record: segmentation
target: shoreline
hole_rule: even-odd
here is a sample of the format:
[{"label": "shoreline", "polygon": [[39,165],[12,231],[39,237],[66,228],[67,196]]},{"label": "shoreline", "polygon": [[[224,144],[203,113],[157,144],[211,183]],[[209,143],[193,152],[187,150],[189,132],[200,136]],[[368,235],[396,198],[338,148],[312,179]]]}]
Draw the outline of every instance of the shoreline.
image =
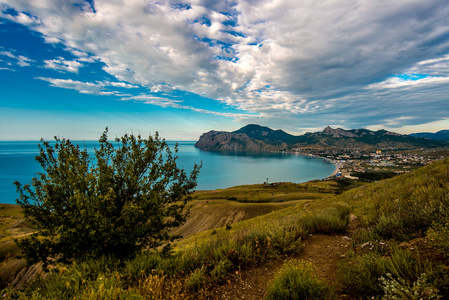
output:
[{"label": "shoreline", "polygon": [[323,180],[328,179],[333,177],[339,173],[340,173],[340,168],[339,163],[326,157],[324,157],[316,155],[310,154],[301,154],[301,155],[313,157],[322,159],[327,161],[331,163],[335,166],[335,168],[334,172],[330,175],[324,178],[323,179]]}]

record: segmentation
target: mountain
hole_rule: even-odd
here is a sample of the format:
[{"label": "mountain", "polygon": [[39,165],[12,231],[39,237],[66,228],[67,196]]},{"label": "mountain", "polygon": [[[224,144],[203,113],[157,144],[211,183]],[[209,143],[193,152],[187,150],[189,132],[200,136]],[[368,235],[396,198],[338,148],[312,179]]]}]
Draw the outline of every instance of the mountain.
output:
[{"label": "mountain", "polygon": [[407,135],[403,135],[385,130],[372,131],[367,129],[357,129],[347,130],[339,128],[335,129],[327,126],[323,131],[296,136],[287,133],[282,130],[274,130],[270,128],[254,124],[251,124],[233,132],[217,131],[210,131],[203,134],[194,146],[202,150],[239,151],[274,151],[298,149],[326,149],[330,148],[335,149],[366,149],[364,150],[384,148],[407,149],[445,147],[449,146],[449,142],[432,140],[424,138]]},{"label": "mountain", "polygon": [[425,132],[420,133],[416,133],[410,134],[410,136],[429,139],[434,140],[449,141],[449,130],[442,130],[435,133]]},{"label": "mountain", "polygon": [[276,144],[291,143],[296,141],[299,138],[287,133],[282,130],[273,130],[267,127],[261,126],[254,124],[249,125],[245,126],[238,130],[232,133],[238,134],[239,133],[246,134],[248,137],[272,144]]}]

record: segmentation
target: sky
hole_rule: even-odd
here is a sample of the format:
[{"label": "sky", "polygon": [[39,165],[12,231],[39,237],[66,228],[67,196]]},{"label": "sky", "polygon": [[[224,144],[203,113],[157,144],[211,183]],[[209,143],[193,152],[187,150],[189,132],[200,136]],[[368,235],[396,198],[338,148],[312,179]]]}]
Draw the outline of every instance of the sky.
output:
[{"label": "sky", "polygon": [[126,133],[153,134],[157,131],[166,140],[197,140],[201,134],[210,130],[234,131],[247,124],[258,124],[296,134],[319,131],[328,125],[345,129],[366,128],[374,130],[385,129],[405,134],[449,129],[449,0],[300,0],[194,0],[190,1],[112,0],[0,0],[0,140],[27,140],[50,139],[54,136],[95,141],[108,126],[110,136],[120,136]]}]

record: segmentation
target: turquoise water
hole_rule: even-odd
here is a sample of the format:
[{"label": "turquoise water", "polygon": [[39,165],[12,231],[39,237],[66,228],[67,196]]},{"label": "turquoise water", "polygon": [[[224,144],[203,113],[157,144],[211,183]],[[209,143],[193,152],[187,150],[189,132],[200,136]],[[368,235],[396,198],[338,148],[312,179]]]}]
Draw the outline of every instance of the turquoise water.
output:
[{"label": "turquoise water", "polygon": [[[179,166],[190,172],[194,164],[202,161],[203,165],[198,180],[198,190],[207,190],[230,187],[238,185],[264,183],[267,179],[271,182],[292,182],[299,183],[315,179],[322,179],[333,173],[335,166],[331,163],[323,159],[292,154],[280,153],[253,153],[231,152],[207,152],[194,148],[194,142],[178,142],[179,146],[178,161]],[[29,183],[36,173],[43,171],[34,159],[38,151],[37,142],[0,142],[0,203],[14,203],[18,196],[13,184],[16,180],[23,184]],[[92,152],[94,147],[98,146],[98,142],[89,141],[76,143]],[[171,146],[176,142],[169,142]]]}]

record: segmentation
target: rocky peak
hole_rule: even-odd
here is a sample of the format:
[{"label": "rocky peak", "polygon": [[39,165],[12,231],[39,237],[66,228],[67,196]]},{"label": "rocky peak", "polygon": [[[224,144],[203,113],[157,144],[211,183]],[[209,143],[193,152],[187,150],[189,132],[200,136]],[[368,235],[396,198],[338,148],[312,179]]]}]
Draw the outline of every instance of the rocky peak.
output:
[{"label": "rocky peak", "polygon": [[327,128],[326,126],[322,132],[323,134],[328,135],[333,135],[335,132],[335,130],[329,126],[327,126]]},{"label": "rocky peak", "polygon": [[331,135],[336,138],[343,137],[358,137],[357,135],[353,133],[340,128],[334,129],[329,126],[328,126],[321,132],[326,135]]},{"label": "rocky peak", "polygon": [[396,136],[400,136],[402,135],[394,132],[388,131],[384,134],[387,135]]}]

